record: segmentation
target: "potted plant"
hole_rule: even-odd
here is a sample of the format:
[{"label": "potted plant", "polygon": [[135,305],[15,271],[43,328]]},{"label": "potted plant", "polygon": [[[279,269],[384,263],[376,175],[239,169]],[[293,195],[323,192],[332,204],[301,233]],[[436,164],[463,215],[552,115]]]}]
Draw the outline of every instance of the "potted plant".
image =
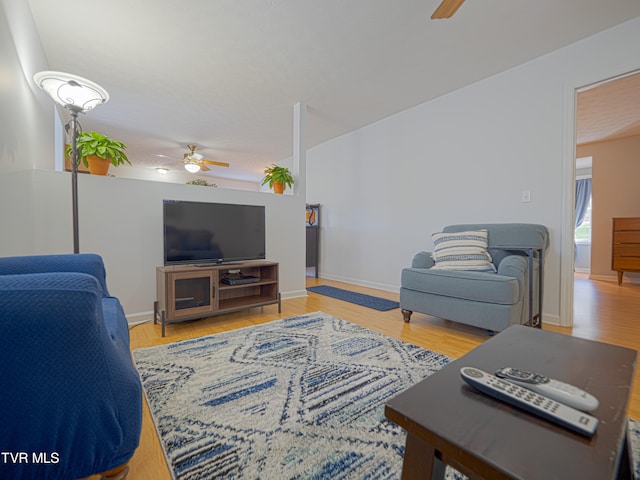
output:
[{"label": "potted plant", "polygon": [[[102,175],[106,175],[110,165],[119,166],[125,163],[132,165],[125,153],[126,145],[121,142],[116,141],[105,135],[93,131],[89,132],[79,132],[76,141],[78,155],[85,167],[89,168],[91,174]],[[68,157],[71,153],[71,146],[69,145],[66,152]]]},{"label": "potted plant", "polygon": [[265,176],[262,181],[261,185],[268,184],[276,194],[283,194],[285,187],[287,186],[291,188],[294,183],[294,178],[288,168],[279,166],[273,163],[272,166],[267,168],[264,170]]}]

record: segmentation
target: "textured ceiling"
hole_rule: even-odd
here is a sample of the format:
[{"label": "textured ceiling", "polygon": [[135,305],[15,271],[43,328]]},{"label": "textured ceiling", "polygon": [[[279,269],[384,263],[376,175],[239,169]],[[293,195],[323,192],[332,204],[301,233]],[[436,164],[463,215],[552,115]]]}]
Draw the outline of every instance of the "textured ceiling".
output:
[{"label": "textured ceiling", "polygon": [[181,158],[189,142],[197,144],[205,158],[231,163],[229,169],[213,168],[210,174],[238,179],[259,180],[264,166],[292,155],[292,106],[299,101],[308,105],[307,145],[317,144],[512,67],[640,15],[640,0],[468,0],[451,20],[432,21],[428,18],[441,0],[265,0],[113,0],[106,2],[79,0],[28,0],[51,69],[75,73],[97,82],[108,90],[112,99],[81,119],[83,129],[97,129],[127,143],[129,156],[136,165],[152,168],[168,162],[157,154]]},{"label": "textured ceiling", "polygon": [[576,125],[577,145],[635,135],[640,135],[640,73],[610,81],[584,90],[578,93]]}]

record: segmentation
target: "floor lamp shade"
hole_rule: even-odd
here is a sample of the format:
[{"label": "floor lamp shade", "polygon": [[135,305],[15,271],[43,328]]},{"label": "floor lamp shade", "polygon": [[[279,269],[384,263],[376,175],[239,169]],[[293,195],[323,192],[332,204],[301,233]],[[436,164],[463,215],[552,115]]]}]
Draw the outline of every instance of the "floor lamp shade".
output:
[{"label": "floor lamp shade", "polygon": [[72,111],[81,112],[85,112],[90,110],[99,105],[107,102],[109,98],[107,91],[103,88],[95,83],[82,77],[66,73],[54,71],[43,71],[34,75],[34,80],[38,86],[42,89],[58,104]]}]

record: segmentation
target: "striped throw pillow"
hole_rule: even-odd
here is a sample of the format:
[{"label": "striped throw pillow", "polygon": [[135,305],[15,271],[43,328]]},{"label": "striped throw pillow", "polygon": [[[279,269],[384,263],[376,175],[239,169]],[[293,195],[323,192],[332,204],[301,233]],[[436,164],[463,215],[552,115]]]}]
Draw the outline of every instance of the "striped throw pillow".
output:
[{"label": "striped throw pillow", "polygon": [[446,270],[496,271],[495,266],[491,263],[492,259],[487,250],[488,244],[488,234],[487,230],[480,230],[476,231],[471,231],[447,233],[436,233],[431,236],[435,246],[432,255],[435,265],[431,268]]}]

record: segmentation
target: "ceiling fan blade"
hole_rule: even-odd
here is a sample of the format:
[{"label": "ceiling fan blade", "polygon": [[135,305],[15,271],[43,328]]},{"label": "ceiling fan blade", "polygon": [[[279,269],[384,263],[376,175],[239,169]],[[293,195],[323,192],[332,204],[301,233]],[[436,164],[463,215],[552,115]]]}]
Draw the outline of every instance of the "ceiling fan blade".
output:
[{"label": "ceiling fan blade", "polygon": [[452,17],[457,11],[464,2],[466,0],[443,0],[442,2],[434,12],[431,17],[431,19],[444,19]]},{"label": "ceiling fan blade", "polygon": [[[209,160],[204,160],[202,154],[195,152],[198,146],[192,145],[187,145],[190,151],[183,154],[183,157],[181,161],[179,161],[167,164],[165,165],[179,165],[194,164],[200,166],[201,171],[207,171],[211,170],[205,164],[212,165],[223,167],[228,167],[231,165],[228,163]],[[179,157],[173,157],[165,155],[156,155],[157,157],[166,158],[173,158],[177,159]]]},{"label": "ceiling fan blade", "polygon": [[229,167],[230,165],[229,163],[223,162],[213,161],[207,160],[203,160],[198,163],[203,164],[207,164],[219,166],[224,167]]},{"label": "ceiling fan blade", "polygon": [[180,160],[180,157],[164,155],[162,154],[156,154],[155,156],[159,158],[167,159]]}]

